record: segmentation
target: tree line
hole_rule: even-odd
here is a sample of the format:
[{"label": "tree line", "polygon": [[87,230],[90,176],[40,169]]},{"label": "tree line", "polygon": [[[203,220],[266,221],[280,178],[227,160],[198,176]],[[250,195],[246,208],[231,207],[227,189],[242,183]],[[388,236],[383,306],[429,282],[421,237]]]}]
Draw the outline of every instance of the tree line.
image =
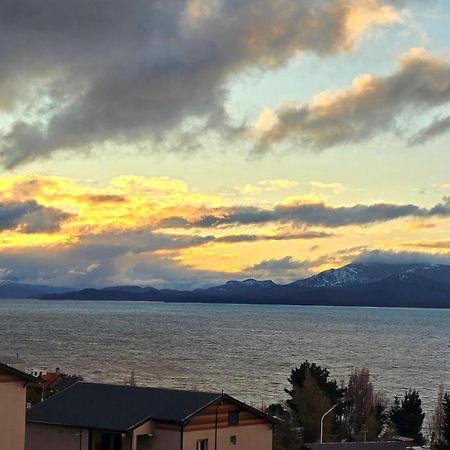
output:
[{"label": "tree line", "polygon": [[274,450],[297,450],[302,443],[311,443],[320,441],[321,421],[324,413],[332,409],[323,419],[323,442],[391,440],[395,435],[413,439],[416,445],[423,445],[427,443],[432,450],[450,450],[450,392],[445,392],[442,384],[439,389],[436,407],[424,433],[424,424],[425,414],[422,409],[422,404],[418,390],[408,389],[402,397],[395,397],[391,402],[384,393],[375,390],[371,380],[370,371],[366,368],[356,369],[350,374],[347,384],[339,383],[330,377],[328,369],[305,360],[300,366],[293,369],[288,380],[290,387],[285,390],[287,401],[270,405],[266,410],[269,414],[279,419],[274,431]]}]

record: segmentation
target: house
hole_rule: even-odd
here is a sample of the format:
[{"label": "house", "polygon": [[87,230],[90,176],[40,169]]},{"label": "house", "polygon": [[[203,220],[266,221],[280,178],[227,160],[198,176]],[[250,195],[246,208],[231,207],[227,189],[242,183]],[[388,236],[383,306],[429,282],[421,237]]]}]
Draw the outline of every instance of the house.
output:
[{"label": "house", "polygon": [[45,369],[43,370],[34,370],[30,373],[35,377],[38,377],[40,383],[33,383],[28,386],[27,399],[27,405],[31,406],[40,402],[52,395],[61,391],[82,380],[81,376],[73,375],[69,375],[64,373],[57,368],[54,372],[50,372]]},{"label": "house", "polygon": [[25,434],[26,391],[26,384],[38,381],[33,377],[16,368],[4,363],[0,363],[0,450],[24,450]]},{"label": "house", "polygon": [[77,375],[69,375],[63,372],[57,367],[54,372],[48,371],[46,369],[42,370],[37,370],[35,369],[31,372],[33,376],[38,377],[40,381],[39,387],[42,391],[42,399],[65,389],[83,379]]},{"label": "house", "polygon": [[30,409],[27,415],[26,440],[26,450],[272,450],[272,427],[274,418],[226,394],[214,393],[79,382]]}]

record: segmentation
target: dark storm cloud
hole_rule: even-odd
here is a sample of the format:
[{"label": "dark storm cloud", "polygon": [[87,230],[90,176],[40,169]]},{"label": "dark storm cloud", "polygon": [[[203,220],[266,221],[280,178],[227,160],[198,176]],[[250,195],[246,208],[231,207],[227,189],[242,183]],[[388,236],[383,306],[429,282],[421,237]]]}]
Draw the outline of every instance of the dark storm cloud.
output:
[{"label": "dark storm cloud", "polygon": [[[1,138],[0,155],[3,165],[10,168],[25,162],[48,156],[57,150],[84,149],[107,142],[135,142],[161,137],[188,119],[203,119],[210,128],[226,128],[228,120],[223,108],[227,83],[232,75],[251,69],[268,69],[279,66],[301,51],[309,51],[323,56],[350,49],[356,38],[348,27],[348,18],[355,8],[369,8],[353,0],[248,0],[199,1],[157,0],[100,0],[86,1],[64,0],[3,0],[0,18],[0,109],[10,113],[22,105],[35,111],[37,119],[26,122],[18,118],[11,128]],[[374,18],[384,5],[381,0],[372,0],[369,11]],[[375,18],[368,23],[385,23]]]},{"label": "dark storm cloud", "polygon": [[19,230],[24,233],[49,233],[58,231],[62,222],[68,219],[71,215],[55,208],[50,208],[40,205],[33,200],[23,202],[5,203],[0,203],[0,231],[9,230]]},{"label": "dark storm cloud", "polygon": [[270,241],[297,240],[301,240],[320,239],[327,238],[335,236],[334,234],[324,232],[306,231],[299,233],[290,233],[274,235],[259,235],[245,234],[229,235],[215,238],[214,241],[218,243],[238,243],[247,242]]},{"label": "dark storm cloud", "polygon": [[429,209],[419,207],[412,204],[401,205],[385,203],[366,205],[359,204],[347,207],[335,207],[322,203],[310,203],[276,206],[272,209],[265,209],[257,207],[247,207],[239,206],[223,209],[217,209],[194,220],[189,220],[179,217],[164,219],[158,226],[168,228],[172,227],[187,228],[191,227],[206,228],[222,227],[240,225],[255,225],[273,222],[290,223],[312,226],[322,226],[331,228],[355,225],[365,225],[390,221],[397,219],[412,217],[426,218],[433,217],[445,217],[450,216],[450,197],[445,197],[442,202]]},{"label": "dark storm cloud", "polygon": [[[312,204],[311,203],[289,206],[278,206],[273,209],[268,210],[255,207],[236,207],[218,211],[217,215],[212,214],[204,216],[194,221],[190,221],[180,218],[169,219],[162,222],[161,226],[195,227],[204,228],[234,225],[241,225],[262,224],[272,222],[292,223],[330,227],[336,227],[352,225],[364,225],[378,222],[382,222],[415,215],[419,216],[428,215],[427,211],[413,205],[378,204],[374,205],[357,205],[349,207],[339,207],[335,208],[321,203]],[[444,209],[440,212],[444,213],[445,205]],[[450,207],[446,213],[450,212]]]}]

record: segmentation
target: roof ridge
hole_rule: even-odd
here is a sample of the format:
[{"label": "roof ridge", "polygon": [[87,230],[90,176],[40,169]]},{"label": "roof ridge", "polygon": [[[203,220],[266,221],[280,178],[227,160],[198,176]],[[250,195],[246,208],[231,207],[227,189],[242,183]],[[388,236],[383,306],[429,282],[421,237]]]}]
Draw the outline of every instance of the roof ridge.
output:
[{"label": "roof ridge", "polygon": [[97,385],[102,386],[115,387],[135,389],[146,389],[161,390],[179,392],[195,393],[202,394],[215,395],[219,396],[222,395],[222,392],[208,391],[204,391],[192,389],[172,388],[168,387],[146,386],[133,386],[125,384],[106,383],[102,382],[79,381],[79,382],[75,384],[90,385]]}]

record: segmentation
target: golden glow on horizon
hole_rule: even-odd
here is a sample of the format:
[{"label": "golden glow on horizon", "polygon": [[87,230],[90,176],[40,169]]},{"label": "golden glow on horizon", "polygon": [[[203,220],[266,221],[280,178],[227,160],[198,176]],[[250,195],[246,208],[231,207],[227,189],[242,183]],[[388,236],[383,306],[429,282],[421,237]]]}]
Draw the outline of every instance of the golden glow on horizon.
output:
[{"label": "golden glow on horizon", "polygon": [[[45,207],[57,209],[72,214],[60,223],[60,230],[44,233],[26,233],[20,228],[0,232],[0,253],[38,249],[74,248],[90,236],[117,234],[117,243],[121,244],[121,233],[131,233],[130,242],[134,239],[132,233],[139,232],[140,238],[152,243],[153,235],[198,239],[178,247],[158,248],[140,253],[139,259],[151,259],[153,255],[170,259],[181,265],[199,270],[218,271],[231,274],[250,269],[261,261],[282,259],[288,255],[298,262],[308,260],[315,272],[347,263],[358,254],[355,249],[401,250],[406,247],[435,254],[449,248],[446,243],[439,249],[441,236],[450,230],[450,219],[436,218],[431,221],[408,218],[366,225],[350,225],[331,228],[323,226],[296,226],[283,223],[266,223],[247,225],[232,223],[225,225],[215,224],[202,228],[180,226],[185,221],[190,222],[212,214],[220,217],[221,211],[234,205],[241,206],[239,191],[254,195],[252,205],[269,210],[275,206],[290,207],[304,205],[335,207],[325,196],[345,191],[340,183],[324,183],[313,181],[306,185],[314,192],[304,193],[305,186],[291,180],[264,180],[250,187],[236,189],[236,197],[205,193],[189,187],[184,181],[170,178],[148,178],[132,176],[121,176],[102,186],[79,182],[63,177],[28,175],[0,178],[0,203],[26,202],[31,199]],[[276,192],[281,197],[278,202],[267,203],[264,193]],[[163,220],[177,218],[173,223],[161,225]],[[292,195],[284,195],[287,189]],[[110,240],[104,245],[112,245]]]}]

